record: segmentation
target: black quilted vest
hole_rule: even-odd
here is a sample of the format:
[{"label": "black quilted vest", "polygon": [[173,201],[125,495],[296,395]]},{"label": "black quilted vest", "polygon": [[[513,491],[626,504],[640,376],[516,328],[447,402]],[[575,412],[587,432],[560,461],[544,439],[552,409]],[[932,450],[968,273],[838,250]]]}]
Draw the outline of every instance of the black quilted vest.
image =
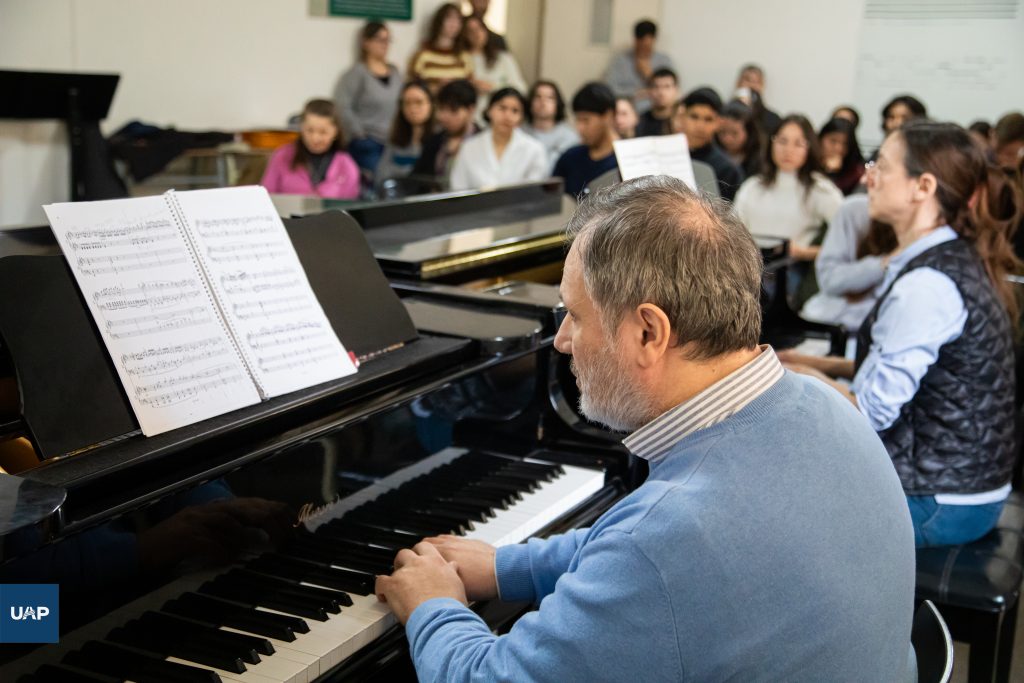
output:
[{"label": "black quilted vest", "polygon": [[[941,347],[937,361],[928,369],[915,396],[904,406],[892,426],[879,434],[893,461],[907,495],[929,495],[937,493],[975,493],[996,489],[1010,481],[1014,458],[1014,416],[1015,382],[1013,342],[1010,319],[987,275],[975,247],[960,238],[932,247],[907,263],[896,279],[917,268],[930,267],[946,275],[956,284],[968,313],[962,336]],[[881,305],[891,290],[891,284],[862,324],[858,336],[855,368],[862,364],[872,344],[871,331]]]}]

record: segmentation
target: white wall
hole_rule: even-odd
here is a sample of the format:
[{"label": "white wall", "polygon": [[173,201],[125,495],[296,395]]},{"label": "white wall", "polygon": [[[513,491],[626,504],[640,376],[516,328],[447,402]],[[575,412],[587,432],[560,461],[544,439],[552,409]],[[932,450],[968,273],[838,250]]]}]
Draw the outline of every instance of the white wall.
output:
[{"label": "white wall", "polygon": [[816,126],[821,124],[833,106],[850,100],[853,95],[855,68],[864,0],[788,0],[784,2],[764,2],[760,0],[671,0],[664,3],[659,44],[672,57],[681,74],[683,92],[702,85],[712,85],[727,101],[731,96],[738,70],[743,63],[756,62],[765,69],[767,76],[765,100],[770,107],[780,113],[801,112],[807,114]]},{"label": "white wall", "polygon": [[[118,72],[122,75],[104,131],[109,133],[130,119],[193,130],[279,127],[311,97],[332,94],[337,77],[355,61],[355,41],[363,20],[323,16],[324,0],[0,0],[0,69]],[[0,226],[40,220],[40,204],[67,199],[67,158],[60,126],[54,124],[0,121]],[[389,22],[393,31],[392,60],[403,67],[422,37],[422,29],[442,0],[413,0],[413,22]]]}]

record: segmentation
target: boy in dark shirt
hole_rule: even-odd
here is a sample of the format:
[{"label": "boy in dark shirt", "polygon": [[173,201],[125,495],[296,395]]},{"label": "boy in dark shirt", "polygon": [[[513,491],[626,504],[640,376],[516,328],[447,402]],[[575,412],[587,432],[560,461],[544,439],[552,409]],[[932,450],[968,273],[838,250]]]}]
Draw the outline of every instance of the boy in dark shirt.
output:
[{"label": "boy in dark shirt", "polygon": [[636,132],[637,137],[667,134],[671,132],[670,128],[671,120],[675,106],[679,98],[678,78],[675,72],[667,68],[663,68],[654,72],[648,82],[652,107],[640,117]]},{"label": "boy in dark shirt", "polygon": [[427,136],[424,141],[421,155],[413,170],[414,175],[432,176],[447,179],[451,166],[463,140],[479,131],[474,121],[477,101],[477,91],[471,83],[463,78],[448,83],[440,89],[437,98],[436,118],[441,128],[440,132]]},{"label": "boy in dark shirt", "polygon": [[615,97],[609,88],[602,83],[592,82],[583,86],[573,97],[572,104],[577,131],[583,144],[568,149],[557,161],[552,175],[563,178],[565,193],[576,198],[581,194],[589,182],[609,171],[618,167],[612,143],[615,138],[614,125]]},{"label": "boy in dark shirt", "polygon": [[722,102],[715,90],[709,87],[701,87],[689,93],[680,103],[673,118],[673,131],[686,134],[691,159],[709,164],[715,172],[721,197],[731,202],[744,178],[742,172],[713,141],[721,122]]}]

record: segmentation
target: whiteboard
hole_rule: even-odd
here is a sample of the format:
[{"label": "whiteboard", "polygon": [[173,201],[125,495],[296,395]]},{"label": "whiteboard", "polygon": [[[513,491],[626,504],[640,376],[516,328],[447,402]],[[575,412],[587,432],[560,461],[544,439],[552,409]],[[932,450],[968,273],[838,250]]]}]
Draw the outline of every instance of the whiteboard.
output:
[{"label": "whiteboard", "polygon": [[910,93],[926,104],[930,118],[967,125],[978,118],[992,123],[1009,111],[1024,109],[1024,0],[993,0],[987,3],[975,3],[965,0],[866,0],[854,81],[854,102],[863,116],[858,135],[865,150],[872,150],[882,141],[880,109],[893,95]]}]

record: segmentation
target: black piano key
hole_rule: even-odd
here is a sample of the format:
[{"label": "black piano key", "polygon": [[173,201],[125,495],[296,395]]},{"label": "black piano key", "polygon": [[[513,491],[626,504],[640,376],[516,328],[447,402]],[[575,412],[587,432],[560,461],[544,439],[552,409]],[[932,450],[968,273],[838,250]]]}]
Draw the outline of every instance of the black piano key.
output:
[{"label": "black piano key", "polygon": [[315,532],[318,536],[339,538],[343,540],[366,541],[385,547],[392,548],[396,552],[404,548],[410,548],[420,541],[421,537],[399,532],[384,530],[376,527],[368,526],[355,522],[343,523],[338,519],[336,524],[332,522],[322,526]]},{"label": "black piano key", "polygon": [[219,675],[210,670],[162,660],[132,649],[99,641],[92,641],[85,644],[80,650],[74,651],[65,656],[63,663],[90,671],[143,683],[222,683]]},{"label": "black piano key", "polygon": [[165,604],[162,609],[164,612],[194,619],[205,620],[219,626],[230,627],[287,642],[295,641],[295,633],[308,633],[309,627],[301,618],[258,611],[252,607],[222,600],[210,596],[188,592]]},{"label": "black piano key", "polygon": [[[280,595],[293,596],[298,599],[306,600],[313,604],[320,604],[329,613],[340,613],[342,606],[351,606],[352,602],[351,597],[344,592],[328,588],[303,585],[297,580],[249,569],[234,569],[224,575],[226,580],[247,582],[255,586],[272,591]],[[350,572],[357,575],[351,576],[356,587],[361,587],[360,578],[365,583],[367,576]],[[376,577],[368,577],[374,581]]]},{"label": "black piano key", "polygon": [[44,664],[32,674],[19,679],[19,683],[121,683],[121,678],[90,672],[60,664]]},{"label": "black piano key", "polygon": [[[333,567],[329,564],[313,562],[275,553],[262,556],[246,565],[252,570],[287,580],[312,584],[340,591],[355,592],[365,595],[364,591],[370,588],[369,581],[372,575]],[[353,605],[352,600],[345,592],[341,592],[334,597],[342,607]]]},{"label": "black piano key", "polygon": [[355,557],[372,565],[373,568],[367,568],[363,570],[374,574],[383,573],[378,567],[386,567],[390,572],[391,564],[397,551],[386,548],[378,548],[367,543],[356,541],[344,541],[340,539],[328,539],[310,536],[301,539],[297,539],[283,548],[281,552],[285,555],[297,555],[304,552],[315,553],[323,557],[338,558]]},{"label": "black piano key", "polygon": [[345,540],[334,538],[329,539],[310,534],[297,536],[286,548],[299,547],[354,555],[367,560],[382,563],[390,563],[396,554],[396,550],[374,546],[366,542]]},{"label": "black piano key", "polygon": [[227,632],[198,621],[156,612],[146,612],[138,621],[142,627],[150,628],[166,637],[186,639],[192,638],[201,643],[208,643],[234,655],[249,663],[255,664],[260,662],[259,654],[273,655],[274,651],[273,645],[264,638]]},{"label": "black piano key", "polygon": [[113,629],[105,638],[108,642],[131,647],[144,651],[161,658],[172,656],[198,664],[236,673],[244,673],[247,669],[240,658],[221,651],[214,646],[206,646],[190,641],[175,640],[155,634],[148,629],[140,628],[136,621],[131,621],[126,626]]},{"label": "black piano key", "polygon": [[270,594],[250,586],[210,582],[197,589],[201,593],[229,600],[234,600],[300,617],[323,621],[327,620],[327,612],[321,606],[311,606],[306,602],[296,600],[290,597],[282,597],[275,594]]},{"label": "black piano key", "polygon": [[[327,568],[341,568],[365,572],[372,575],[389,574],[393,571],[393,565],[389,562],[382,562],[348,554],[343,551],[332,551],[325,549],[303,546],[288,546],[281,551],[283,555]],[[333,585],[321,584],[315,579],[308,582],[343,590],[349,590],[344,586],[352,586],[347,581],[344,583],[338,582]]]},{"label": "black piano key", "polygon": [[407,511],[391,510],[351,511],[342,517],[342,521],[356,521],[366,525],[402,531],[417,535],[421,538],[444,533],[464,534],[467,526],[453,520],[414,514]]}]

